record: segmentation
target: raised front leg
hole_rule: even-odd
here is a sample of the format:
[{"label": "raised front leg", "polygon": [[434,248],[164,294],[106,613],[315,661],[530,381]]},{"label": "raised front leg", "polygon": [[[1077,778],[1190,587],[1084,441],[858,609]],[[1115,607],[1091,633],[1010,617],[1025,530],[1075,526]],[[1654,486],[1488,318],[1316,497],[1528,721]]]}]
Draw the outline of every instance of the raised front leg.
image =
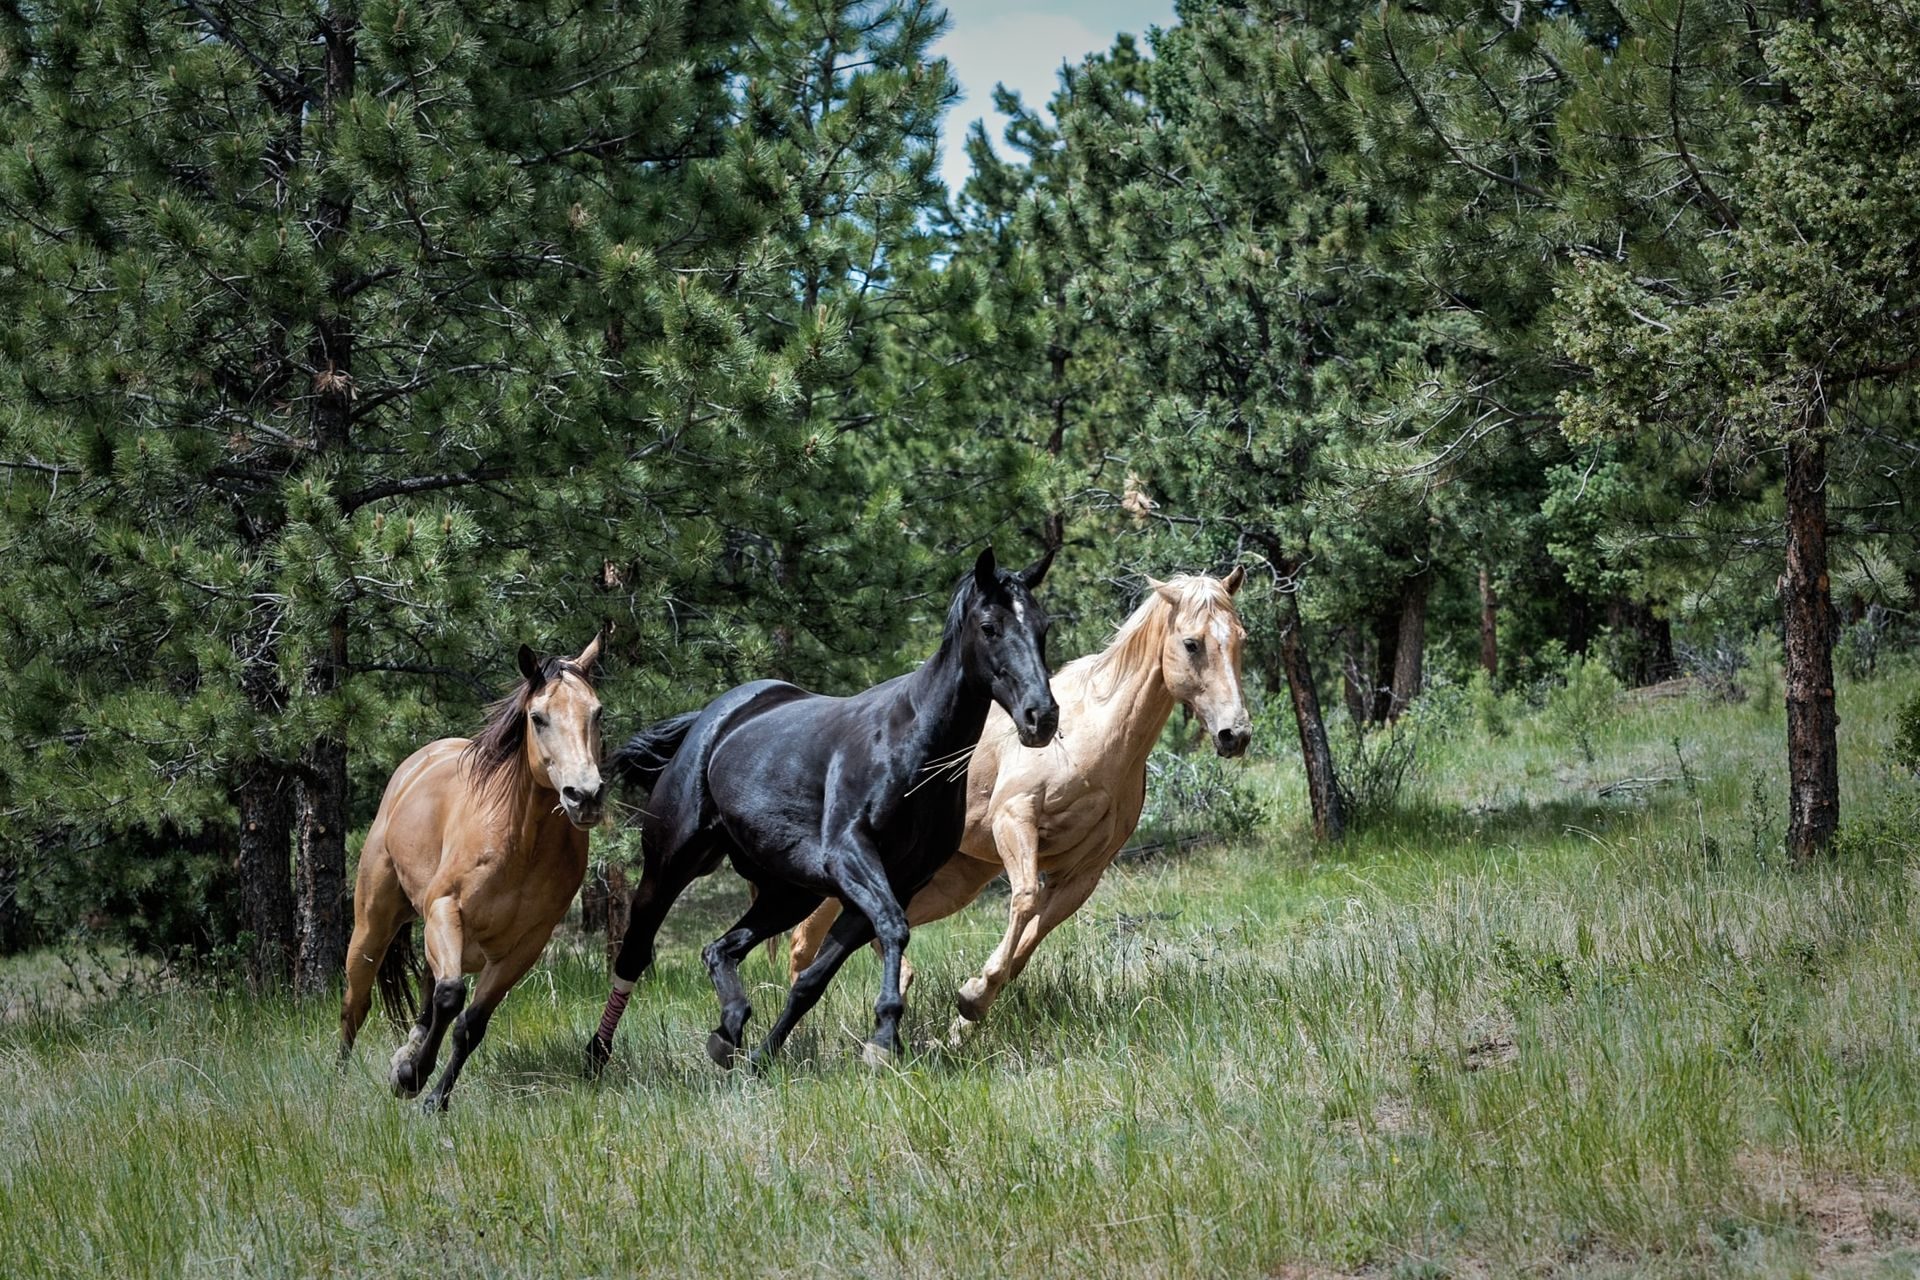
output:
[{"label": "raised front leg", "polygon": [[465,1003],[466,992],[462,966],[464,939],[462,922],[456,901],[448,895],[430,903],[425,914],[424,938],[429,970],[424,976],[420,1016],[407,1041],[396,1052],[391,1063],[391,1086],[397,1097],[412,1098],[419,1093],[432,1073],[442,1038]]},{"label": "raised front leg", "polygon": [[546,942],[545,937],[522,946],[511,955],[487,965],[475,979],[471,1003],[452,1023],[452,1053],[434,1088],[422,1102],[429,1112],[444,1111],[468,1057],[484,1036],[493,1013],[508,992],[536,962]]},{"label": "raised front leg", "polygon": [[[973,901],[1002,870],[999,862],[986,862],[958,853],[943,865],[931,881],[915,895],[906,910],[910,928],[948,917]],[[789,950],[789,976],[792,981],[811,964],[842,908],[837,900],[829,898],[792,932]],[[902,958],[902,995],[910,990],[915,974],[910,958]]]},{"label": "raised front leg", "polygon": [[[951,1037],[957,1040],[965,1036],[993,1004],[1005,987],[1023,971],[1042,939],[1079,909],[1097,886],[1107,863],[1078,870],[1070,877],[1042,886],[1036,913],[1026,925],[1003,963],[996,969],[985,971],[963,987],[961,1013],[951,1028]],[[973,996],[971,1003],[974,1012],[967,1012],[966,996],[970,990]]]},{"label": "raised front leg", "polygon": [[1007,980],[1013,955],[1040,910],[1040,880],[1038,866],[1038,838],[1034,800],[1029,796],[1017,796],[1000,806],[992,821],[996,848],[1008,875],[1011,889],[1008,926],[1003,938],[984,966],[981,974],[963,984],[956,999],[961,1017],[977,1022]]},{"label": "raised front leg", "polygon": [[901,970],[910,931],[905,910],[895,897],[885,870],[874,851],[859,842],[852,841],[823,859],[843,903],[854,909],[835,922],[815,961],[793,982],[786,1005],[760,1052],[762,1059],[777,1052],[801,1017],[814,1005],[851,950],[876,937],[882,951],[882,980],[875,1006],[875,1030],[867,1051],[869,1061],[883,1060],[897,1050],[899,1022],[905,1006],[901,993]]}]

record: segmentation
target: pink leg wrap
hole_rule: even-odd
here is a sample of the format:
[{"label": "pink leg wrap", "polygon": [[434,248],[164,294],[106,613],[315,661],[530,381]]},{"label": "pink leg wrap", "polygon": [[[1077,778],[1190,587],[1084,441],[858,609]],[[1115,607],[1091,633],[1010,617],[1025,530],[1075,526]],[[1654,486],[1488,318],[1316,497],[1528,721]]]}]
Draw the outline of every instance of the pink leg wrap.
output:
[{"label": "pink leg wrap", "polygon": [[601,1042],[610,1046],[619,1023],[623,1015],[631,995],[631,989],[623,990],[616,987],[610,993],[596,1035]]}]

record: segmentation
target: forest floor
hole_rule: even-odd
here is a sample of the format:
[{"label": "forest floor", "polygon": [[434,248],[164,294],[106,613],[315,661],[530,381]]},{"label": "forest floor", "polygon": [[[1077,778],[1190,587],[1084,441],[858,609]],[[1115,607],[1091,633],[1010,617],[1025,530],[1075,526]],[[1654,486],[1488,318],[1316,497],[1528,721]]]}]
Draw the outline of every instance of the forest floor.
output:
[{"label": "forest floor", "polygon": [[[728,874],[701,885],[668,926],[657,972],[637,993],[605,1079],[584,1081],[579,1056],[606,989],[600,949],[574,935],[508,999],[443,1118],[394,1100],[384,1082],[394,1034],[376,1019],[344,1072],[335,1065],[335,1005],[268,1002],[133,975],[112,995],[79,999],[45,958],[0,967],[0,1270],[11,1276],[445,1275],[1482,1275],[1913,1274],[1920,1269],[1920,786],[1888,761],[1891,712],[1920,682],[1911,672],[1841,689],[1845,836],[1832,862],[1796,870],[1781,857],[1782,711],[1691,696],[1623,701],[1592,737],[1593,760],[1535,717],[1433,741],[1395,811],[1336,850],[1304,838],[1298,773],[1275,755],[1246,765],[1274,812],[1260,835],[1121,865],[961,1049],[941,1048],[954,988],[998,939],[1005,903],[998,895],[916,935],[909,1026],[919,1048],[891,1072],[859,1065],[877,971],[868,955],[854,960],[770,1075],[721,1074],[701,1051],[715,1007],[697,952],[744,900]],[[785,985],[759,954],[746,969],[763,1032]]]}]

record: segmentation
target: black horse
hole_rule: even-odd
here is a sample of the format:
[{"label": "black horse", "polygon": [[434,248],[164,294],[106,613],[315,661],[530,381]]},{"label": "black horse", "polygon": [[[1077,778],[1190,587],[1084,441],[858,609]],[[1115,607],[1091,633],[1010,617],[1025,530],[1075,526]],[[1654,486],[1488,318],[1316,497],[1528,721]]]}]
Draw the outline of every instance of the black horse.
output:
[{"label": "black horse", "polygon": [[885,962],[868,1059],[883,1059],[896,1049],[902,1012],[901,963],[909,932],[904,905],[957,848],[964,817],[965,757],[980,736],[992,700],[1007,710],[1025,746],[1045,746],[1058,726],[1043,644],[1049,620],[1031,593],[1045,574],[1052,553],[1019,573],[998,569],[990,547],[954,590],[939,650],[918,670],[845,698],[816,695],[781,681],[760,681],[731,689],[700,711],[679,715],[637,733],[610,761],[617,778],[652,789],[642,826],[644,866],[603,1019],[587,1050],[590,1071],[604,1066],[630,990],[652,961],[655,937],[667,911],[689,884],[728,858],[757,893],[745,916],[702,952],[721,1004],[720,1026],[709,1036],[708,1053],[722,1067],[734,1064],[751,1008],[736,970],[755,944],[797,925],[831,894],[847,907],[810,966],[795,979],[786,1006],[754,1060],[775,1054],[851,952],[877,936]]}]

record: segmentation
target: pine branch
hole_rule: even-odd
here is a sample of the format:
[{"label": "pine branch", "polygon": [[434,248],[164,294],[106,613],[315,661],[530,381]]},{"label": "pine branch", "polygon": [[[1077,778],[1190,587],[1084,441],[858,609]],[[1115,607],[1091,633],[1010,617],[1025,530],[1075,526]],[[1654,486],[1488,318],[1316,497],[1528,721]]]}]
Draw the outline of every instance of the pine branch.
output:
[{"label": "pine branch", "polygon": [[503,466],[476,468],[469,472],[436,474],[378,483],[343,496],[338,503],[342,512],[349,513],[369,503],[386,498],[484,483],[507,478],[511,470]]},{"label": "pine branch", "polygon": [[1479,175],[1530,195],[1551,205],[1553,201],[1546,191],[1520,178],[1502,175],[1465,155],[1440,125],[1402,64],[1394,47],[1388,22],[1382,21],[1381,30],[1389,62],[1405,87],[1422,119],[1456,163]]}]

